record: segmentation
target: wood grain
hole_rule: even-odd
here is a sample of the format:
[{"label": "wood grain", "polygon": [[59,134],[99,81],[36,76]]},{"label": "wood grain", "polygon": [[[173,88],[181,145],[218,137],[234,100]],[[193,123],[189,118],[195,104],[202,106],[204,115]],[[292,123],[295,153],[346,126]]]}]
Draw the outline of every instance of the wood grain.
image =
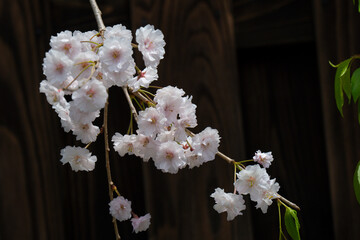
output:
[{"label": "wood grain", "polygon": [[266,0],[250,1],[252,0],[235,0],[233,10],[234,12],[236,40],[237,46],[241,48],[278,45],[302,42],[308,42],[314,40],[314,34],[312,16],[312,10],[311,1],[293,0],[274,0],[270,1]]},{"label": "wood grain", "polygon": [[10,132],[6,127],[0,125],[0,149],[2,156],[0,163],[0,180],[2,184],[0,186],[0,214],[0,239],[33,239],[33,230],[30,216],[31,210],[29,201],[27,201],[26,178],[26,174],[23,163],[24,159],[22,155],[22,149],[20,144],[14,133]]},{"label": "wood grain", "polygon": [[[23,192],[18,195],[23,203],[18,205],[20,211],[13,216],[17,219],[30,219],[30,223],[24,226],[24,229],[31,229],[31,233],[27,231],[23,234],[28,234],[27,239],[63,239],[63,229],[61,209],[57,207],[61,204],[58,191],[52,191],[59,188],[57,177],[57,171],[52,160],[57,151],[56,146],[56,134],[50,130],[54,126],[50,121],[49,110],[43,109],[44,105],[38,93],[39,83],[42,77],[40,67],[42,58],[39,54],[43,49],[40,41],[44,40],[41,30],[46,31],[46,15],[42,15],[46,6],[38,1],[23,1],[11,1],[2,8],[1,20],[7,23],[2,30],[7,33],[1,35],[0,46],[3,56],[0,63],[0,68],[3,73],[0,80],[1,88],[5,95],[0,107],[3,113],[0,123],[6,125],[6,131],[11,134],[10,138],[8,155],[4,155],[3,162],[8,158],[16,158],[9,162],[8,168],[4,169],[4,173],[8,174],[9,184],[17,173],[10,169],[19,169],[18,177],[25,185],[17,187]],[[17,239],[17,233],[5,239]],[[18,215],[22,209],[26,216]],[[1,140],[5,144],[5,137]],[[21,231],[21,229],[12,229],[16,231]],[[12,151],[17,151],[17,155]]]}]

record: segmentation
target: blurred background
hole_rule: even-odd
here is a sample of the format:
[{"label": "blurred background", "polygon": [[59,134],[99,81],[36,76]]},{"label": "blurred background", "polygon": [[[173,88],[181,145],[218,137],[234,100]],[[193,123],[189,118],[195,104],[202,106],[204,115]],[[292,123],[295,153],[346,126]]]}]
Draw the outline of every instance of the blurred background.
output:
[{"label": "blurred background", "polygon": [[[360,15],[351,0],[147,0],[98,0],[105,24],[111,26],[120,23],[133,30],[150,23],[163,31],[167,45],[165,57],[160,64],[158,86],[172,85],[184,89],[197,105],[198,126],[193,132],[199,132],[207,126],[218,129],[222,138],[220,150],[236,160],[250,159],[256,150],[272,151],[275,159],[268,173],[280,183],[280,194],[299,205],[300,232],[303,239],[360,239],[360,207],[355,198],[352,185],[353,172],[360,157],[360,135],[356,106],[345,105],[343,119],[336,108],[333,86],[335,70],[327,62],[337,63],[360,52]],[[40,81],[44,79],[42,72],[42,62],[49,45],[50,37],[64,30],[92,30],[98,28],[87,0],[2,0],[0,4],[1,31],[0,40],[0,117],[0,240],[17,239],[114,239],[113,228],[108,210],[108,195],[102,135],[89,149],[99,157],[94,172],[73,172],[68,165],[60,164],[60,150],[67,145],[81,145],[72,134],[63,133],[58,117],[39,90]],[[152,162],[143,164],[141,159],[127,157],[121,158],[111,150],[111,159],[113,179],[122,195],[132,201],[133,211],[140,215],[150,212],[152,216],[150,230],[134,235],[129,221],[118,224],[122,239],[196,240],[201,239],[278,239],[277,205],[273,204],[265,215],[247,198],[247,208],[243,215],[230,222],[226,221],[226,214],[219,214],[213,209],[214,201],[210,196],[217,186],[232,192],[233,167],[219,158],[196,169],[183,169],[177,175],[165,174],[155,168]],[[129,121],[129,110],[121,89],[110,89],[109,124],[110,136],[117,132],[126,133]],[[102,126],[101,117],[96,124]]]}]

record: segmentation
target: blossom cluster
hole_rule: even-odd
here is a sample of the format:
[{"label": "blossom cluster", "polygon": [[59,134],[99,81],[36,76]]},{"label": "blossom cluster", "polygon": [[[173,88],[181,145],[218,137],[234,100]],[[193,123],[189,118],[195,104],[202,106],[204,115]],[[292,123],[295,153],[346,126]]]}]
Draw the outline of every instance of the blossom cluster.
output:
[{"label": "blossom cluster", "polygon": [[[175,174],[181,169],[187,166],[191,168],[198,167],[206,162],[214,160],[219,147],[220,139],[218,131],[209,127],[197,134],[192,133],[189,129],[197,126],[196,105],[192,103],[192,96],[186,96],[183,90],[172,86],[168,86],[157,90],[155,95],[143,90],[158,78],[157,67],[165,52],[165,43],[163,33],[150,25],[137,29],[135,35],[136,44],[132,43],[133,37],[131,31],[120,24],[111,27],[107,27],[100,32],[90,31],[84,33],[79,31],[64,31],[51,38],[50,43],[51,48],[46,54],[43,65],[43,72],[46,77],[40,84],[40,91],[46,95],[46,99],[58,115],[65,132],[72,132],[87,147],[66,146],[60,153],[62,157],[60,161],[64,164],[69,163],[73,171],[93,171],[98,158],[87,149],[90,143],[94,142],[102,131],[94,122],[100,115],[100,111],[105,107],[108,99],[108,89],[113,86],[123,87],[138,128],[135,135],[131,123],[127,134],[115,133],[112,138],[113,147],[122,157],[126,154],[139,156],[145,163],[152,159],[155,166],[163,172]],[[257,203],[256,207],[266,214],[268,206],[272,204],[273,199],[279,198],[278,191],[280,187],[267,173],[265,169],[269,167],[273,159],[271,152],[263,153],[259,149],[253,158],[257,165],[244,166],[241,162],[234,162],[236,177],[234,184],[234,193],[226,193],[222,188],[217,188],[211,195],[215,200],[214,209],[220,213],[227,212],[227,221],[232,220],[246,208],[243,196],[249,194],[251,200]],[[139,217],[132,211],[130,201],[121,196],[115,187],[118,196],[109,202],[109,213],[119,221],[131,220],[133,228],[136,233],[147,230],[150,224],[150,214]],[[137,49],[142,55],[145,68],[140,70],[133,57],[133,49]],[[128,93],[128,89],[142,111],[137,112]],[[143,102],[137,102],[136,96]]]},{"label": "blossom cluster", "polygon": [[[135,91],[143,87],[148,88],[151,82],[158,79],[157,67],[165,52],[164,48],[165,44],[162,32],[149,25],[140,28],[135,32],[137,45],[132,43],[132,33],[120,24],[112,27],[107,27],[102,35],[95,31],[84,32],[77,31],[73,32],[64,31],[51,38],[50,43],[51,48],[46,54],[43,65],[43,72],[46,77],[40,84],[40,91],[46,95],[46,99],[58,115],[65,132],[72,132],[84,145],[94,142],[101,131],[99,127],[93,124],[94,120],[99,117],[101,109],[105,107],[108,96],[108,88],[113,86],[128,87]],[[150,226],[150,214],[139,217],[131,212],[131,202],[119,196],[109,203],[110,209],[110,214],[120,221],[129,220],[133,214],[131,221],[135,232],[144,231]],[[93,171],[98,157],[92,155],[87,148],[66,146],[61,152],[62,157],[60,161],[64,164],[69,163],[73,171]],[[133,47],[137,47],[143,56],[145,67],[142,71],[136,66],[133,57]]]},{"label": "blossom cluster", "polygon": [[131,217],[131,221],[133,228],[136,233],[143,231],[145,231],[149,228],[151,216],[149,213],[143,216],[139,217],[136,214],[132,213],[131,205],[131,201],[128,200],[121,196],[119,196],[115,198],[109,203],[109,211],[111,215],[115,218],[120,221],[124,221],[130,219]]},{"label": "blossom cluster", "polygon": [[172,86],[168,86],[157,91],[154,99],[155,105],[139,112],[137,134],[123,135],[116,133],[113,137],[114,149],[123,157],[126,153],[133,154],[142,158],[145,162],[152,158],[156,167],[164,172],[176,174],[180,168],[187,166],[192,168],[214,159],[219,147],[220,138],[217,130],[208,127],[198,134],[193,135],[189,133],[187,129],[197,126],[196,112],[196,105],[191,102],[191,97],[184,97],[185,92],[181,89]]},{"label": "blossom cluster", "polygon": [[[100,115],[100,111],[105,107],[108,97],[108,89],[113,86],[128,88],[133,92],[139,91],[143,88],[148,88],[150,84],[158,78],[157,67],[165,52],[164,48],[165,44],[163,33],[150,25],[140,28],[135,32],[136,44],[132,43],[132,33],[121,24],[111,27],[107,27],[101,34],[95,31],[83,32],[77,31],[73,32],[64,31],[51,38],[50,43],[51,48],[46,54],[43,65],[43,72],[46,77],[40,84],[40,91],[46,95],[46,99],[58,115],[65,132],[71,132],[84,144],[89,144],[95,141],[102,130],[93,123]],[[157,91],[150,105],[139,112],[137,120],[138,129],[137,134],[123,135],[116,133],[112,138],[115,150],[123,157],[126,153],[134,154],[146,160],[153,159],[156,167],[164,172],[173,173],[186,166],[192,168],[214,159],[218,150],[220,139],[218,131],[209,127],[197,134],[192,134],[187,128],[193,128],[197,125],[196,112],[196,105],[192,103],[192,97],[184,96],[186,92],[176,87],[168,86]],[[73,171],[90,171],[94,170],[97,157],[91,154],[87,147],[66,146],[61,152],[61,160],[63,164],[69,163]],[[131,202],[121,196],[120,195],[109,203],[111,215],[120,221],[129,220],[133,214],[131,221],[135,232],[146,230],[150,223],[150,213],[138,218],[131,210]],[[142,53],[145,68],[141,71],[135,63],[133,56],[133,48],[137,48]]]},{"label": "blossom cluster", "polygon": [[[280,187],[278,183],[268,175],[265,168],[261,167],[258,163],[254,165],[249,165],[244,168],[240,167],[241,170],[236,174],[237,179],[234,183],[234,186],[237,193],[225,193],[223,189],[217,188],[214,193],[211,194],[215,201],[214,209],[219,213],[226,212],[228,213],[227,218],[228,221],[232,220],[238,215],[242,215],[241,211],[246,208],[243,196],[249,194],[251,200],[257,203],[256,208],[260,208],[264,214],[266,213],[268,208],[272,203],[273,199],[279,198],[278,192]],[[269,167],[271,162],[273,159],[271,152],[263,153],[260,150],[255,153],[253,160],[260,163],[265,167]]]},{"label": "blossom cluster", "polygon": [[[133,55],[132,32],[120,24],[112,27],[107,27],[102,37],[97,31],[82,32],[78,31],[73,32],[65,31],[51,37],[50,44],[51,48],[46,54],[43,65],[43,71],[46,78],[40,84],[40,91],[46,95],[47,100],[59,116],[62,126],[66,132],[71,131],[82,143],[87,144],[95,141],[100,132],[100,128],[92,123],[100,115],[100,111],[105,105],[108,96],[107,89],[112,86],[130,86],[135,92],[142,87],[148,87],[150,83],[158,78],[157,67],[165,52],[164,48],[165,44],[162,32],[149,25],[139,28],[136,32],[136,40],[138,49],[142,53],[146,68],[136,73]],[[61,151],[63,164],[69,162],[74,171],[84,170],[89,171],[94,170],[94,162],[83,148],[82,151],[76,148],[79,154],[72,158],[75,147],[66,147]]]}]

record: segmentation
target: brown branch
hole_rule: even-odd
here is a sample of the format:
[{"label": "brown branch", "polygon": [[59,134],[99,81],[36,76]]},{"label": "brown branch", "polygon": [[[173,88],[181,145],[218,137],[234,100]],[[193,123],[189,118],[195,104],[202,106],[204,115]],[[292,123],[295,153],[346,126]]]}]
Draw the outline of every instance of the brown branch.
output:
[{"label": "brown branch", "polygon": [[232,159],[224,154],[220,152],[217,152],[216,155],[217,155],[221,158],[225,160],[229,163],[234,163],[235,161],[236,160]]},{"label": "brown branch", "polygon": [[[108,128],[108,104],[109,106],[108,99],[107,100],[104,109],[104,120],[103,124],[104,134],[105,155],[106,167],[108,183],[110,201],[114,200],[113,199],[113,185],[114,185],[112,180],[111,173],[109,154],[110,148],[109,149]],[[90,3],[94,13],[97,23],[99,30],[100,35],[103,36],[103,32],[105,31],[105,26],[101,17],[101,12],[95,0],[90,0]],[[115,236],[116,240],[120,240],[121,238],[119,234],[116,220],[113,216],[112,220],[114,227]]]},{"label": "brown branch", "polygon": [[126,98],[128,102],[128,104],[130,108],[131,112],[133,115],[136,122],[138,121],[138,115],[136,109],[133,104],[130,97],[128,90],[126,86],[123,86],[122,88],[124,92]]},{"label": "brown branch", "polygon": [[[104,133],[105,153],[106,169],[107,173],[109,196],[111,202],[113,199],[113,185],[114,185],[112,180],[111,173],[110,163],[109,154],[110,150],[109,146],[108,133],[108,126],[107,122],[108,116],[108,101],[107,101],[104,108],[104,120],[103,125]],[[114,227],[115,234],[116,240],[117,240],[121,239],[118,230],[117,223],[115,218],[113,216],[112,220]]]},{"label": "brown branch", "polygon": [[101,33],[106,29],[101,16],[102,14],[95,0],[90,0],[90,3],[95,16],[95,20],[96,19],[100,34]]},{"label": "brown branch", "polygon": [[279,195],[279,199],[287,205],[294,209],[298,210],[299,211],[300,211],[300,207],[296,205],[297,204],[291,202],[285,198],[278,194]]}]

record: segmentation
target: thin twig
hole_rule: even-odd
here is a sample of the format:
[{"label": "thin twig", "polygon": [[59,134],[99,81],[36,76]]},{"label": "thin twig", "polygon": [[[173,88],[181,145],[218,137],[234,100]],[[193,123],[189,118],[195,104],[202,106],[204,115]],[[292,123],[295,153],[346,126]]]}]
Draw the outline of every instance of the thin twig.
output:
[{"label": "thin twig", "polygon": [[[108,119],[108,98],[107,100],[104,109],[104,120],[103,125],[104,131],[105,153],[106,168],[108,181],[109,195],[110,200],[113,200],[113,185],[114,185],[111,177],[111,173],[109,155],[110,147],[109,149],[108,132],[108,123],[107,125]],[[95,0],[90,0],[90,3],[96,19],[99,30],[100,35],[103,36],[103,32],[105,31],[105,26],[101,17],[101,12]],[[114,226],[114,229],[116,240],[120,240],[121,238],[119,234],[116,219],[113,217],[112,221]]]},{"label": "thin twig", "polygon": [[147,98],[141,93],[137,91],[135,92],[133,92],[131,88],[129,88],[132,94],[137,97],[143,102],[149,105],[149,104],[151,105],[155,105],[155,102],[152,100]]},{"label": "thin twig", "polygon": [[300,211],[300,207],[298,206],[294,203],[293,203],[285,198],[278,194],[280,200],[286,204],[287,205],[294,209],[298,210],[299,211]]},{"label": "thin twig", "polygon": [[236,161],[232,159],[224,154],[220,152],[217,152],[216,155],[217,155],[221,158],[225,160],[229,163],[233,163]]},{"label": "thin twig", "polygon": [[136,109],[133,104],[130,97],[128,90],[126,86],[123,86],[122,88],[124,92],[125,96],[127,100],[131,111],[133,116],[134,116],[135,121],[137,122],[138,120],[138,115]]},{"label": "thin twig", "polygon": [[[287,204],[289,206],[296,210],[300,211],[300,207],[288,200],[282,196],[278,194],[280,200]],[[231,164],[237,163],[236,162],[235,160],[220,152],[217,152],[216,155],[217,155],[224,160]],[[186,129],[186,131],[190,136],[194,136],[195,134],[190,131],[191,130]],[[240,166],[239,166],[243,171],[244,167]]]},{"label": "thin twig", "polygon": [[95,16],[95,20],[96,19],[100,34],[106,29],[101,16],[102,14],[95,0],[90,0],[90,3]]},{"label": "thin twig", "polygon": [[[114,185],[112,180],[111,173],[110,163],[109,154],[110,151],[108,137],[108,127],[107,123],[108,113],[108,101],[107,101],[104,108],[104,120],[103,124],[104,132],[105,152],[106,169],[107,173],[108,184],[109,192],[109,197],[111,202],[113,199],[113,185]],[[112,220],[114,227],[115,234],[116,240],[117,240],[121,239],[118,230],[117,223],[115,218],[113,216]]]}]

